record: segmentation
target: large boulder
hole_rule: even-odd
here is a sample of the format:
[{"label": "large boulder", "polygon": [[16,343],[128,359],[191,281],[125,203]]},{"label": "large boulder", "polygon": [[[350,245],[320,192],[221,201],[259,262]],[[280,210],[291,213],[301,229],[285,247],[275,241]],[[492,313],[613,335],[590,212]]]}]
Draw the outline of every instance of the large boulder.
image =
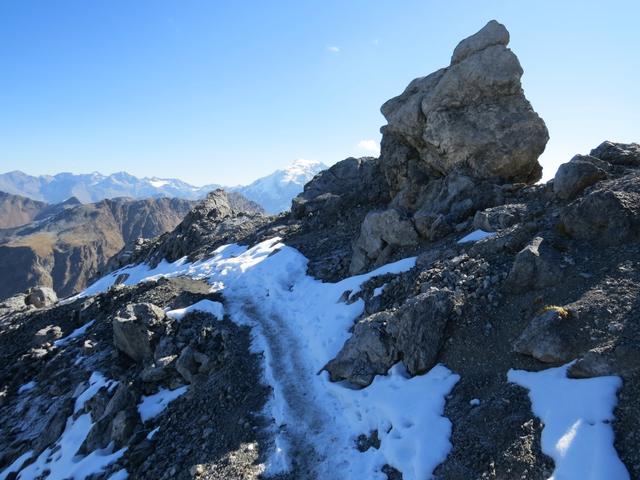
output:
[{"label": "large boulder", "polygon": [[[509,35],[505,27],[492,20],[479,32],[461,42],[455,50],[449,67],[413,81],[401,95],[386,102],[381,111],[389,123],[383,128],[382,167],[396,193],[403,188],[403,176],[396,173],[417,170],[424,175],[444,175],[461,169],[474,178],[495,179],[500,181],[533,183],[540,178],[542,169],[537,159],[544,150],[549,137],[545,124],[534,111],[524,95],[520,81],[523,71],[516,56],[507,47]],[[395,155],[399,149],[402,155]],[[416,168],[417,159],[421,164]]]},{"label": "large boulder", "polygon": [[165,326],[166,318],[165,312],[161,308],[149,303],[137,303],[127,305],[119,311],[112,321],[114,346],[136,362],[147,362],[153,358],[154,347]]},{"label": "large boulder", "polygon": [[43,308],[48,307],[57,303],[58,299],[57,295],[53,289],[49,287],[41,286],[30,288],[25,299],[26,305],[30,305],[36,308]]},{"label": "large boulder", "polygon": [[572,199],[580,193],[586,188],[607,177],[606,172],[596,164],[600,161],[593,157],[580,155],[576,155],[572,160],[560,166],[554,178],[553,185],[554,192],[560,199]]},{"label": "large boulder", "polygon": [[376,375],[385,374],[392,365],[401,359],[410,375],[422,374],[435,366],[445,338],[445,329],[454,309],[454,304],[451,292],[440,290],[432,290],[412,298],[396,311],[376,313],[360,321],[355,325],[352,337],[348,339],[336,357],[325,366],[332,381],[346,380],[357,386],[364,387],[370,384]]}]

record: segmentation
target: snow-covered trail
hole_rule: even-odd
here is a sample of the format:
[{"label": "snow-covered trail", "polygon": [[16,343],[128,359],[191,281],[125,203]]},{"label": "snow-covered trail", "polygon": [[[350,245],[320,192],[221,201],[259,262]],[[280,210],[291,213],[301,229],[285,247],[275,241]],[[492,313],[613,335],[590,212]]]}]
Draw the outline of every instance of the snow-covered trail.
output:
[{"label": "snow-covered trail", "polygon": [[[459,378],[441,364],[424,375],[409,379],[400,365],[396,366],[385,376],[377,377],[369,387],[358,391],[330,381],[321,368],[335,356],[350,335],[349,329],[364,309],[362,299],[347,305],[339,300],[345,291],[357,291],[365,280],[382,274],[403,272],[415,266],[415,257],[386,265],[368,274],[348,278],[336,283],[323,283],[306,275],[307,260],[300,252],[283,244],[276,238],[261,243],[249,249],[235,245],[221,247],[207,260],[191,263],[183,259],[171,264],[164,262],[152,269],[145,265],[127,267],[102,278],[80,296],[98,293],[109,288],[119,274],[128,273],[125,284],[156,280],[161,277],[185,275],[206,280],[225,297],[225,311],[233,321],[252,328],[253,349],[264,354],[264,381],[274,389],[264,414],[273,418],[274,448],[266,468],[270,474],[292,470],[297,478],[386,479],[381,467],[388,464],[403,472],[406,480],[429,478],[436,466],[444,460],[451,447],[449,440],[451,424],[443,415],[445,398]],[[361,434],[368,435],[374,431],[378,433],[380,447],[358,452],[355,439]]]}]

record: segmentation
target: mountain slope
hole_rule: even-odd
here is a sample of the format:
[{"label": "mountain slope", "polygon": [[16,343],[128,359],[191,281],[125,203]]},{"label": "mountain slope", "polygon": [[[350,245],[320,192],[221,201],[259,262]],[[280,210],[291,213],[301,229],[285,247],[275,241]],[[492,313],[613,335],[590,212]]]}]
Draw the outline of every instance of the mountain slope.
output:
[{"label": "mountain slope", "polygon": [[[69,205],[70,202],[43,208],[40,212],[42,218],[29,224],[11,229],[0,230],[0,299],[37,285],[52,286],[60,295],[68,295],[83,288],[88,280],[105,265],[109,258],[122,249],[126,243],[141,237],[150,238],[173,229],[190,209],[193,203],[187,200],[163,198],[157,199],[136,200],[117,198],[86,205]],[[49,215],[42,215],[46,211],[53,212]]]},{"label": "mountain slope", "polygon": [[[196,200],[204,198],[207,194],[221,186],[214,184],[197,187],[177,179],[164,179],[156,177],[139,178],[122,171],[107,176],[96,172],[88,174],[61,173],[51,176],[31,176],[19,171],[0,174],[0,191],[54,204],[62,202],[71,197],[75,197],[84,203],[98,202],[104,199],[123,197],[130,197],[135,199],[164,197]],[[291,200],[302,191],[303,186],[317,173],[326,167],[319,162],[297,160],[288,166],[254,182],[249,185],[225,188],[228,192],[236,191],[242,194],[248,199],[257,203],[269,213],[277,213],[289,209]]]},{"label": "mountain slope", "polygon": [[266,211],[273,214],[288,210],[291,205],[291,201],[295,196],[301,192],[305,184],[311,180],[318,173],[328,167],[320,162],[298,159],[285,168],[277,171],[265,177],[261,178],[246,186],[230,188],[230,190],[239,192],[249,199],[254,201],[263,206]]}]

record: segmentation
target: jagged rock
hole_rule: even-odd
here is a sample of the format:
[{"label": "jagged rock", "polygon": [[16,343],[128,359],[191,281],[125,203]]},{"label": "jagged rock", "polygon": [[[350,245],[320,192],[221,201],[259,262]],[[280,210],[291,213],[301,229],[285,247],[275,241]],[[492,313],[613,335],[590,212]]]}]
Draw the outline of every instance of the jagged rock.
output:
[{"label": "jagged rock", "polygon": [[341,210],[347,209],[358,203],[374,203],[384,199],[386,194],[384,182],[381,181],[379,162],[377,158],[369,157],[355,158],[351,157],[339,162],[328,169],[321,172],[305,185],[303,192],[293,199],[291,210],[294,217],[301,218],[320,215],[326,218],[330,218],[339,214]]},{"label": "jagged rock", "polygon": [[605,141],[590,152],[590,156],[595,157],[614,165],[631,166],[640,166],[640,145],[635,143],[627,144]]},{"label": "jagged rock", "polygon": [[221,245],[238,242],[247,235],[254,233],[256,229],[267,223],[269,218],[258,212],[247,212],[233,207],[234,203],[225,190],[218,189],[211,192],[188,213],[177,227],[171,232],[160,237],[149,245],[143,248],[141,252],[133,257],[140,261],[144,260],[155,266],[164,259],[171,261],[187,256],[192,259],[198,259],[209,254]]},{"label": "jagged rock", "polygon": [[569,162],[562,164],[559,168],[554,178],[553,187],[555,194],[562,199],[571,199],[575,197],[587,187],[592,185],[600,180],[606,178],[606,172],[589,160],[593,157],[577,155]]},{"label": "jagged rock", "polygon": [[532,288],[541,288],[550,286],[558,283],[561,279],[561,272],[559,268],[560,258],[559,253],[549,245],[548,241],[541,237],[535,237],[530,243],[517,254],[513,265],[509,273],[506,283],[506,287],[513,292],[522,292]]},{"label": "jagged rock", "polygon": [[153,357],[153,345],[157,339],[156,331],[161,327],[166,316],[163,310],[153,304],[147,303],[139,303],[137,304],[131,304],[121,309],[112,321],[114,346],[134,360],[138,362],[147,361]]},{"label": "jagged rock", "polygon": [[[523,72],[517,58],[506,46],[510,36],[504,26],[492,20],[482,30],[460,43],[454,53],[451,65],[428,76],[414,80],[401,95],[386,102],[382,107],[382,112],[389,124],[383,128],[382,166],[384,170],[403,170],[394,151],[400,143],[404,149],[400,157],[406,159],[405,169],[414,164],[417,156],[422,163],[421,171],[433,175],[445,175],[456,170],[466,170],[471,177],[530,183],[540,179],[542,169],[537,160],[548,140],[548,130],[524,96],[519,79]],[[390,142],[384,140],[389,134],[394,139]],[[393,178],[397,174],[389,172],[386,176]],[[403,185],[396,185],[394,195]]]},{"label": "jagged rock", "polygon": [[210,357],[203,353],[196,350],[189,346],[187,346],[182,351],[176,362],[175,368],[188,383],[193,383],[197,374],[201,374],[208,373],[212,367]]},{"label": "jagged rock", "polygon": [[113,441],[116,449],[121,448],[131,436],[139,420],[139,416],[137,410],[134,408],[127,408],[129,409],[119,411],[114,417],[111,423],[110,441]]},{"label": "jagged rock", "polygon": [[[481,209],[500,203],[502,199],[502,192],[497,186],[489,182],[477,180],[465,175],[451,174],[441,179],[433,180],[423,187],[416,203],[419,208],[414,215],[414,221],[417,229],[421,236],[430,240],[435,240],[452,231],[454,225],[460,222]],[[394,201],[398,200],[399,195]]]},{"label": "jagged rock", "polygon": [[331,360],[324,368],[328,371],[332,381],[347,380],[357,386],[364,387],[370,384],[376,375],[386,373],[390,366],[397,362],[398,354],[395,342],[387,330],[389,322],[395,320],[390,312],[381,312],[372,315],[360,321],[355,325],[353,335],[347,340],[335,359]]},{"label": "jagged rock", "polygon": [[617,245],[636,240],[640,237],[640,191],[611,190],[605,187],[591,192],[571,203],[561,214],[561,223],[563,230],[571,236],[580,239],[591,241],[600,246]]},{"label": "jagged rock", "polygon": [[30,288],[25,299],[25,303],[28,305],[32,305],[36,308],[46,308],[58,302],[58,298],[55,292],[52,288],[41,286]]},{"label": "jagged rock", "polygon": [[12,313],[18,312],[27,309],[29,306],[25,303],[26,294],[18,294],[3,300],[0,304],[0,317]]},{"label": "jagged rock", "polygon": [[572,359],[575,354],[572,341],[574,334],[571,326],[570,315],[565,309],[551,308],[532,318],[530,323],[517,340],[514,345],[515,352],[530,356],[542,362],[549,363],[563,363]]},{"label": "jagged rock", "polygon": [[415,375],[423,373],[435,366],[441,348],[444,341],[444,334],[446,326],[453,312],[454,304],[451,292],[440,290],[433,290],[420,294],[410,299],[397,311],[395,321],[390,323],[388,329],[395,341],[396,348],[401,353],[402,361],[410,375]]},{"label": "jagged rock", "polygon": [[354,246],[354,254],[350,268],[351,273],[359,273],[372,261],[382,261],[380,257],[384,251],[398,247],[407,247],[416,245],[418,241],[418,235],[411,221],[403,216],[398,210],[393,208],[387,210],[370,212],[363,221],[360,235]]},{"label": "jagged rock", "polygon": [[36,439],[34,443],[34,450],[36,454],[39,454],[56,441],[65,429],[67,419],[73,412],[75,401],[73,398],[65,398],[60,402],[54,403],[51,408],[54,409],[54,413],[51,418],[47,426]]},{"label": "jagged rock", "polygon": [[451,292],[433,290],[409,299],[397,312],[382,312],[374,314],[362,320],[355,325],[353,334],[346,342],[336,357],[325,366],[332,381],[347,380],[355,385],[362,387],[369,385],[377,374],[385,374],[394,363],[401,359],[410,375],[416,375],[424,372],[435,366],[444,338],[444,331],[454,306]]},{"label": "jagged rock", "polygon": [[473,221],[473,228],[482,230],[488,232],[494,232],[508,228],[522,221],[526,216],[528,210],[526,204],[507,204],[488,208],[484,210],[476,212]]}]

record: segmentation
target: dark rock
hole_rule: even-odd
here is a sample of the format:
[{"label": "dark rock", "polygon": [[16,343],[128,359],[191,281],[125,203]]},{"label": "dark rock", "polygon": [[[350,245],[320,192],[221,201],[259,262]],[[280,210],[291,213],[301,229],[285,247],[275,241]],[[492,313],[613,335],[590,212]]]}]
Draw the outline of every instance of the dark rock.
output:
[{"label": "dark rock", "polygon": [[574,198],[586,188],[607,177],[606,172],[597,166],[585,156],[577,155],[569,162],[562,164],[559,168],[554,178],[553,187],[555,194],[560,198],[565,200]]},{"label": "dark rock", "polygon": [[526,204],[507,204],[494,207],[491,207],[481,211],[477,211],[474,217],[473,224],[473,228],[482,230],[488,232],[494,232],[508,228],[522,221],[526,216],[528,209]]},{"label": "dark rock", "polygon": [[541,237],[535,237],[528,245],[517,254],[515,260],[507,278],[506,287],[513,292],[523,292],[531,288],[542,288],[554,285],[561,281],[561,271],[559,267],[560,259],[559,253],[548,244],[550,243]]},{"label": "dark rock", "polygon": [[603,188],[591,192],[573,202],[562,211],[561,218],[562,229],[571,236],[580,239],[592,241],[595,245],[619,245],[640,238],[640,192],[617,190]]},{"label": "dark rock", "polygon": [[595,157],[614,165],[631,166],[640,166],[640,145],[635,143],[628,144],[605,141],[590,152],[590,156]]},{"label": "dark rock", "polygon": [[398,353],[395,342],[388,331],[389,322],[394,321],[394,316],[388,312],[381,312],[372,315],[358,322],[354,328],[353,335],[347,340],[335,359],[331,360],[324,368],[328,371],[332,381],[347,380],[355,385],[362,387],[369,385],[377,374],[385,374],[388,370],[398,359]]}]

